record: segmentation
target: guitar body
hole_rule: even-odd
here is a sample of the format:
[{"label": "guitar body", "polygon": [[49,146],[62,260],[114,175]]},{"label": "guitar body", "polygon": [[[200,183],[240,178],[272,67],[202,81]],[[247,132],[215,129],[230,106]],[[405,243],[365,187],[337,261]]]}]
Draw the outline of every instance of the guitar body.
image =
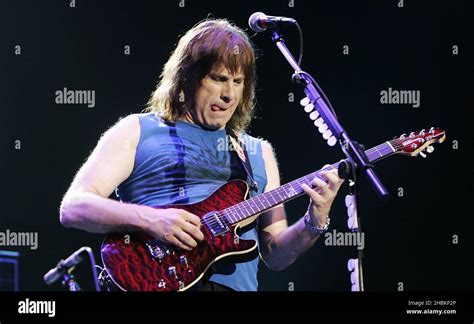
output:
[{"label": "guitar body", "polygon": [[[195,285],[204,275],[215,261],[228,256],[248,254],[257,248],[257,241],[240,239],[237,234],[238,225],[232,225],[227,233],[215,236],[204,226],[200,226],[205,238],[195,249],[188,251],[160,242],[145,232],[127,233],[114,233],[107,236],[102,244],[101,253],[103,262],[112,280],[120,289],[128,291],[181,291],[186,290]],[[177,208],[182,209],[201,217],[211,212],[215,212],[237,204],[246,199],[248,192],[248,185],[242,180],[233,180],[223,185],[203,201],[195,204],[160,206],[156,208]]]}]

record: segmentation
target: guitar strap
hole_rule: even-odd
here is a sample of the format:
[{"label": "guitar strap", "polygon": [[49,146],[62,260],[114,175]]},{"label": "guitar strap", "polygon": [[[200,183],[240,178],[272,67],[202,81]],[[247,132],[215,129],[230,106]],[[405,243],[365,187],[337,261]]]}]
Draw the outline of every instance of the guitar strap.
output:
[{"label": "guitar strap", "polygon": [[240,138],[242,137],[237,137],[233,130],[229,130],[228,134],[233,147],[235,150],[240,160],[250,182],[250,188],[257,193],[258,189],[258,184],[255,180],[253,174],[251,165],[247,150],[245,146],[245,141]]}]

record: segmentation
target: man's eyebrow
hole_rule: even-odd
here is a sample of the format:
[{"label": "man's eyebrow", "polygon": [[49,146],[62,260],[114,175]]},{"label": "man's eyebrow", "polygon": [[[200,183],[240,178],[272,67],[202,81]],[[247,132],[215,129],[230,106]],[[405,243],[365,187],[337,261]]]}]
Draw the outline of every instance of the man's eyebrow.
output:
[{"label": "man's eyebrow", "polygon": [[[210,74],[212,77],[216,77],[220,79],[228,80],[230,77],[227,75],[221,74],[217,72],[210,72]],[[239,76],[234,79],[240,81],[245,79],[245,76]]]}]

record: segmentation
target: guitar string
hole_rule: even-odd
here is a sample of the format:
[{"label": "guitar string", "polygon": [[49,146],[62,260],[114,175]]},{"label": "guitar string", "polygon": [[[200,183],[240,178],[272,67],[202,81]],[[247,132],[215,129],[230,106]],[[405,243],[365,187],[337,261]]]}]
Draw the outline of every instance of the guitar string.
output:
[{"label": "guitar string", "polygon": [[[264,203],[261,199],[261,195],[257,196],[241,202],[240,203],[217,212],[217,217],[224,218],[228,223],[230,218],[230,224],[234,224],[244,219],[261,212],[262,211],[255,212],[252,207],[252,201],[258,210],[258,201],[265,208],[260,210],[264,210],[272,207],[270,202],[270,206],[266,207]],[[267,196],[272,198],[275,202],[274,206],[288,199],[283,192],[283,199],[281,193],[282,189],[286,192],[285,186],[289,186],[294,189],[293,185],[295,184],[310,183],[314,177],[318,177],[320,172],[332,169],[339,165],[340,161],[334,164],[288,183],[281,186],[269,192],[265,193]],[[364,153],[370,155],[376,152],[382,156],[380,152],[381,149],[387,148],[387,142],[386,142],[368,150]],[[401,139],[395,139],[388,142],[395,150],[395,151],[404,147]],[[212,226],[216,224],[219,220],[215,220],[208,223]],[[280,197],[281,201],[278,201],[278,197],[274,196],[275,192]],[[235,215],[236,220],[235,221],[229,213]],[[245,215],[250,211],[252,211],[249,215]],[[270,201],[265,197],[267,203]],[[242,218],[239,216],[241,215],[245,216]],[[227,214],[226,216],[225,210]]]},{"label": "guitar string", "polygon": [[[230,224],[234,224],[242,220],[258,213],[253,210],[251,203],[254,202],[253,206],[258,208],[257,201],[266,209],[271,208],[271,204],[267,208],[264,202],[259,198],[261,195],[241,202],[240,203],[217,212],[218,216],[216,217],[224,218],[229,222],[230,217]],[[327,167],[322,169],[283,185],[269,192],[265,193],[275,201],[274,206],[282,202],[288,198],[283,193],[283,200],[282,197],[282,189],[286,192],[284,187],[290,185],[293,189],[293,184],[310,183],[310,178],[318,177],[320,172],[335,168],[341,162],[337,162]],[[380,155],[380,149],[388,148],[386,142],[367,150],[366,154],[370,155],[377,152]],[[400,140],[397,139],[390,142],[394,148],[398,149],[404,146],[400,144]],[[219,221],[217,220],[211,220],[208,225],[213,226]],[[236,219],[235,221],[229,213],[234,214]],[[282,200],[278,201],[278,197],[274,194],[278,194]],[[238,219],[241,214],[245,217]],[[250,211],[253,211],[248,215],[244,215]],[[229,217],[223,212],[226,211]],[[267,203],[270,201],[266,197]],[[236,206],[241,205],[241,208]]]},{"label": "guitar string", "polygon": [[[266,207],[264,203],[261,199],[261,195],[246,200],[217,212],[219,218],[223,218],[229,222],[229,217],[232,225],[244,219],[261,212],[262,211],[255,212],[252,207],[252,202],[254,202],[253,206],[259,208],[257,203],[259,202],[264,208],[263,210],[271,208],[272,204],[270,202],[270,206]],[[283,194],[283,200],[280,193],[282,189],[286,192],[285,186],[290,186],[294,191],[293,184],[297,184],[306,183],[310,183],[309,177],[313,178],[318,177],[320,172],[332,169],[339,165],[340,161],[334,164],[303,177],[290,182],[279,187],[269,192],[265,193],[275,201],[274,206],[286,200],[285,194]],[[366,151],[365,152],[368,156],[376,152],[382,156],[379,150],[392,146],[396,151],[406,146],[401,142],[405,139],[396,138],[385,142]],[[274,193],[278,194],[282,200],[278,201]],[[215,220],[209,224],[214,225],[219,221]],[[231,214],[235,215],[236,221],[232,218]],[[245,215],[249,210],[252,211],[249,215]],[[229,212],[227,217],[224,212],[225,211]],[[243,218],[238,216],[243,213]],[[267,203],[270,201],[265,197]],[[241,208],[236,206],[241,205]]]},{"label": "guitar string", "polygon": [[[239,214],[244,214],[244,218],[229,224],[234,224],[257,213],[253,212],[254,213],[246,216],[243,212],[242,208],[236,207],[242,203],[242,207],[248,212],[248,211],[244,203],[247,203],[248,207],[252,210],[249,200],[259,201],[262,198],[254,199],[261,196],[261,194],[248,200],[240,202],[240,203],[217,212],[216,213],[220,220],[214,219],[206,223],[208,225],[203,228],[208,236],[214,236],[210,227],[214,226],[223,219],[229,222],[228,218],[223,211],[227,211]],[[321,172],[333,169],[341,163],[340,161],[307,175],[276,188],[267,193],[276,203],[274,206],[279,203],[272,193],[277,193],[281,200],[283,198],[278,191],[282,188],[285,192],[287,191],[283,187],[289,185],[293,189],[294,184],[310,183],[314,177],[318,177]],[[371,155],[376,152],[382,156],[380,152],[381,149],[387,148],[387,142],[385,142],[364,152],[368,155]],[[395,139],[388,142],[395,150],[395,151],[404,147],[401,139]],[[281,203],[289,197],[282,196],[285,197],[279,202]],[[265,207],[264,203],[260,201],[261,205]],[[271,205],[265,209],[271,208]],[[230,221],[233,221],[232,216]],[[256,204],[253,205],[258,207]],[[264,198],[268,201],[268,199]]]},{"label": "guitar string", "polygon": [[[285,192],[287,191],[283,187],[289,185],[294,191],[293,184],[311,183],[312,182],[308,178],[314,179],[314,177],[318,177],[321,172],[333,169],[341,163],[340,161],[312,173],[292,181],[266,193],[277,203],[273,205],[274,206],[278,203],[272,192],[273,191],[279,195],[281,200],[282,197],[278,191],[282,188]],[[234,224],[242,220],[258,213],[258,212],[246,216],[243,212],[242,208],[236,207],[242,204],[246,211],[248,211],[245,207],[244,203],[247,203],[248,207],[252,210],[249,200],[253,200],[258,201],[262,195],[259,195],[248,200],[246,200],[217,212],[217,216],[222,220],[222,217],[229,222],[228,218],[223,211],[227,211],[239,214],[244,214],[244,219],[238,219],[233,223],[229,224]],[[366,151],[365,152],[368,156],[376,152],[380,154],[380,149],[387,148],[387,142],[396,150],[403,148],[402,140],[398,138],[394,139],[395,140],[388,141]],[[205,223],[209,226],[203,227],[206,232],[209,236],[213,236],[210,227],[215,226],[220,220],[214,219],[209,222]],[[289,197],[282,196],[285,197],[279,202],[281,203]],[[270,205],[262,210],[273,207]],[[261,205],[265,207],[264,203],[260,201]],[[230,220],[233,221],[232,216]],[[256,204],[253,205],[258,207]],[[268,199],[264,198],[268,201]]]},{"label": "guitar string", "polygon": [[[308,178],[318,177],[320,172],[335,168],[340,162],[334,164],[303,177],[283,185],[280,187],[275,189],[273,193],[269,192],[265,193],[274,200],[276,204],[277,204],[283,200],[278,201],[278,196],[282,197],[281,193],[284,196],[283,201],[287,198],[285,194],[287,194],[285,187],[289,187],[295,190],[293,186],[295,184],[308,183],[310,182]],[[232,215],[241,214],[252,210],[252,214],[245,216],[248,217],[251,215],[256,214],[252,207],[252,206],[256,206],[258,210],[258,202],[266,209],[272,207],[270,202],[270,206],[266,207],[264,202],[260,199],[261,195],[257,196],[239,203],[241,206],[240,208],[235,205],[227,208],[222,211],[226,210],[231,213],[229,216],[230,220],[233,221]],[[386,147],[385,143],[374,148],[367,150],[366,153],[370,155],[376,152],[379,152],[379,149],[387,148]],[[240,221],[237,217],[237,222]],[[266,199],[268,204],[269,200]],[[276,197],[275,193],[278,195]]]},{"label": "guitar string", "polygon": [[[254,198],[262,196],[260,195],[247,200],[243,201],[233,206],[228,207],[223,210],[216,212],[217,216],[222,220],[223,217],[228,223],[229,221],[228,217],[225,215],[224,211],[230,212],[235,215],[237,214],[237,218],[235,222],[229,224],[234,224],[242,220],[258,213],[253,212],[249,215],[245,215],[245,210],[248,214],[248,210],[253,211],[249,201],[255,200],[253,201],[258,202],[260,198],[254,200]],[[275,204],[276,205],[287,199],[285,198],[278,203],[277,198],[273,195],[272,191],[282,198],[278,190],[283,187],[290,185],[294,189],[292,184],[297,184],[299,185],[303,183],[310,183],[307,178],[309,177],[313,178],[318,176],[321,171],[325,171],[330,170],[334,168],[340,164],[340,162],[336,162],[336,163],[295,180],[281,186],[269,192],[265,193],[269,196],[275,201]],[[375,153],[379,153],[380,149],[387,148],[387,141],[373,148],[369,149],[364,152],[369,155]],[[399,149],[403,147],[401,144],[399,139],[395,139],[388,142],[390,142],[394,148]],[[215,217],[206,224],[209,226],[215,226],[219,221]],[[239,220],[239,214],[243,214],[244,218]],[[261,205],[265,208],[265,204],[260,200]],[[230,215],[229,214],[230,221],[234,221]],[[265,209],[271,208],[271,204],[270,206]],[[241,208],[236,206],[241,205]],[[258,207],[256,204],[253,205]],[[264,198],[268,201],[269,203],[268,199]]]}]

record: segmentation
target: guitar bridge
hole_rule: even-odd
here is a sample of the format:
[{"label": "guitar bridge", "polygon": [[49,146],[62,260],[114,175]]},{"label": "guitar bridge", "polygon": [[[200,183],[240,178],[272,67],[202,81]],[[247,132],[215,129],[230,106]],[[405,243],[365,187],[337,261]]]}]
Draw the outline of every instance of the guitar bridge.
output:
[{"label": "guitar bridge", "polygon": [[225,219],[224,219],[222,215],[217,212],[212,212],[207,214],[202,218],[204,222],[204,223],[213,235],[214,236],[218,236],[223,234],[229,231],[230,230]]}]

